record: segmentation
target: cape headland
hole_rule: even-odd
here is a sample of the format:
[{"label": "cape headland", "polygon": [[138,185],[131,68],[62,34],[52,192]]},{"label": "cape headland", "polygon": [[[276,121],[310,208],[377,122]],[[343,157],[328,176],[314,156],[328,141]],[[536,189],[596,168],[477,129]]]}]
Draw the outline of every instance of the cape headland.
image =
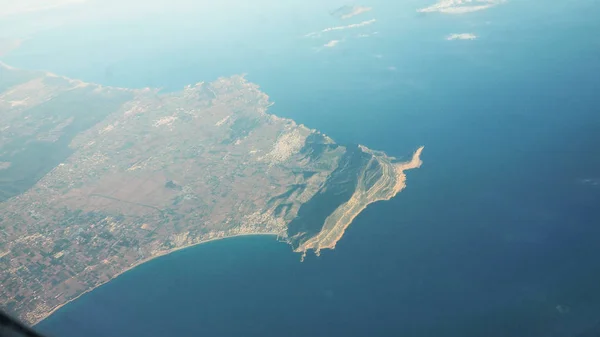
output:
[{"label": "cape headland", "polygon": [[49,73],[16,69],[0,63],[0,306],[30,324],[35,324],[62,306],[134,267],[174,251],[213,240],[242,235],[273,235],[291,244],[294,250],[301,253],[334,248],[356,216],[371,203],[392,198],[405,187],[405,171],[420,167],[422,147],[417,150],[410,161],[401,163],[381,152],[359,145],[340,145],[324,134],[288,119],[268,114],[269,97],[240,75],[187,86],[181,92],[163,93],[155,89],[131,89],[102,86]]}]

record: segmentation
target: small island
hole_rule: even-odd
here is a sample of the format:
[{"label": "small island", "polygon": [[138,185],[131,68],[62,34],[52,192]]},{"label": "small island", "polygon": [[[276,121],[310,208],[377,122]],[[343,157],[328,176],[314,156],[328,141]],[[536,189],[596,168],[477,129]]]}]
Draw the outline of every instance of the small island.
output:
[{"label": "small island", "polygon": [[162,93],[155,89],[132,89],[102,86],[48,73],[16,69],[0,62],[0,306],[30,324],[35,324],[65,304],[136,266],[170,252],[213,240],[240,235],[273,235],[288,243],[303,256],[310,250],[333,249],[355,217],[371,203],[392,198],[405,187],[405,171],[421,166],[421,146],[407,163],[360,145],[342,146],[324,134],[288,119],[268,114],[269,97],[242,76],[221,78],[211,83],[201,82],[174,93]]}]

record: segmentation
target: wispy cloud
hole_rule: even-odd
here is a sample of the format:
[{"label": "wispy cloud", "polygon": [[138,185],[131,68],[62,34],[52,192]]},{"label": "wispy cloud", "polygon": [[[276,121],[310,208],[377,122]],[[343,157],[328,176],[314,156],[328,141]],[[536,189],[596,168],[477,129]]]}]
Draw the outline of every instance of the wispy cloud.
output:
[{"label": "wispy cloud", "polygon": [[332,15],[338,18],[343,19],[348,19],[358,15],[364,13],[371,11],[372,9],[371,7],[357,6],[345,5],[343,6],[338,8],[330,13]]},{"label": "wispy cloud", "polygon": [[376,19],[373,19],[369,20],[363,21],[359,23],[342,26],[339,26],[327,28],[322,30],[321,32],[323,33],[331,31],[342,30],[356,28],[366,26],[372,24],[376,22]]},{"label": "wispy cloud", "polygon": [[306,34],[305,37],[310,37],[317,36],[323,33],[327,33],[327,32],[343,30],[357,28],[370,25],[376,22],[378,20],[374,19],[370,19],[372,20],[361,21],[363,22],[358,23],[341,26],[329,27],[317,32],[314,32]]},{"label": "wispy cloud", "polygon": [[373,36],[378,34],[378,33],[376,30],[375,32],[369,33],[365,33],[357,34],[356,37],[359,38],[365,38]]},{"label": "wispy cloud", "polygon": [[332,40],[322,46],[330,48],[333,47],[337,45],[342,41],[339,40]]},{"label": "wispy cloud", "polygon": [[8,69],[9,70],[13,70],[14,68],[6,64],[1,61],[0,62],[0,68]]},{"label": "wispy cloud", "polygon": [[475,34],[469,33],[461,33],[459,34],[451,34],[446,37],[446,40],[473,40],[477,39],[477,36]]},{"label": "wispy cloud", "polygon": [[345,14],[341,16],[341,19],[348,19],[357,15],[368,12],[372,10],[372,7],[366,7],[358,6],[354,6],[349,13]]},{"label": "wispy cloud", "polygon": [[449,14],[461,14],[479,11],[484,10],[502,3],[506,0],[441,0],[436,3],[430,6],[416,10],[419,12],[424,13],[433,12],[437,12]]},{"label": "wispy cloud", "polygon": [[17,0],[9,1],[4,0],[0,8],[0,17],[5,16],[34,12],[48,10],[69,5],[86,2],[87,0]]},{"label": "wispy cloud", "polygon": [[582,185],[583,184],[594,187],[600,187],[600,178],[588,178],[584,179],[580,179],[579,181]]},{"label": "wispy cloud", "polygon": [[23,40],[16,39],[12,39],[0,38],[0,56],[1,56],[19,47],[23,41]]}]

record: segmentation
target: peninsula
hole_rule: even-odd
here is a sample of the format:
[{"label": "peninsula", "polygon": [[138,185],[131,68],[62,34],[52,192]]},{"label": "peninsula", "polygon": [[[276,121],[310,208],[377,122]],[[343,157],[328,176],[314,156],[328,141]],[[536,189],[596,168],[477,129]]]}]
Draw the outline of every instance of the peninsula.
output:
[{"label": "peninsula", "polygon": [[138,265],[176,250],[212,240],[241,235],[274,235],[287,242],[300,254],[334,248],[356,216],[371,203],[391,198],[405,187],[405,170],[420,167],[421,146],[409,162],[402,163],[384,153],[358,145],[340,145],[324,134],[288,119],[267,113],[270,98],[242,76],[221,78],[211,83],[201,82],[174,93],[162,93],[155,89],[132,89],[102,86],[48,73],[16,69],[0,63],[0,306],[30,324],[35,324],[68,302]]}]

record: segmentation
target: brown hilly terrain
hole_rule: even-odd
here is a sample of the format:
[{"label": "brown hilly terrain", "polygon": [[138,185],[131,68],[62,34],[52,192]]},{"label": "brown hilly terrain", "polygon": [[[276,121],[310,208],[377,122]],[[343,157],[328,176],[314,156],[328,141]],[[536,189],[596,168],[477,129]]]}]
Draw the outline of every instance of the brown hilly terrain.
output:
[{"label": "brown hilly terrain", "polygon": [[[370,203],[391,198],[405,186],[404,170],[420,166],[420,148],[409,163],[398,163],[383,153],[360,146],[341,146],[323,134],[291,120],[268,114],[269,97],[241,76],[222,78],[214,82],[191,85],[176,93],[162,93],[152,89],[134,90],[96,85],[47,73],[21,70],[0,64],[0,305],[27,322],[36,323],[61,306],[140,263],[182,248],[215,239],[239,235],[271,234],[289,242],[297,252],[333,248],[353,219]],[[320,206],[326,198],[328,207]]]}]

